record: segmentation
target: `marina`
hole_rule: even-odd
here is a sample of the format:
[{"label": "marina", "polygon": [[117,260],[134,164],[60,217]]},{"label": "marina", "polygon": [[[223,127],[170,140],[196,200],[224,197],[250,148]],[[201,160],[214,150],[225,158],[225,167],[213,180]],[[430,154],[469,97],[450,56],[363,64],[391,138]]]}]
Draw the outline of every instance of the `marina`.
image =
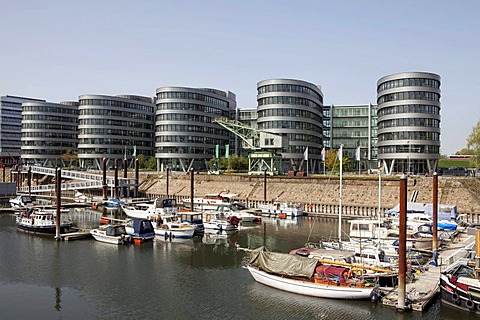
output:
[{"label": "marina", "polygon": [[[215,205],[215,209],[200,211],[201,223],[205,233],[199,233],[198,225],[180,221],[187,199],[163,196],[118,199],[119,192],[124,192],[115,179],[111,181],[113,198],[107,198],[106,189],[102,189],[103,195],[98,202],[76,201],[79,191],[75,192],[74,202],[64,202],[59,193],[49,201],[54,204],[38,206],[33,200],[29,206],[5,209],[4,214],[14,216],[17,229],[35,228],[34,224],[48,222],[50,238],[69,243],[77,239],[79,244],[94,241],[112,244],[132,243],[141,248],[159,245],[159,241],[179,245],[195,244],[212,245],[229,242],[222,250],[232,247],[236,261],[241,256],[240,268],[247,270],[257,282],[281,291],[320,298],[339,299],[369,300],[376,305],[382,305],[395,311],[425,313],[438,301],[439,285],[441,270],[460,258],[465,258],[474,245],[474,237],[466,235],[465,228],[457,230],[457,224],[453,221],[458,215],[455,209],[451,209],[451,215],[440,221],[442,228],[448,228],[448,238],[437,239],[437,232],[433,233],[435,241],[428,237],[432,234],[431,224],[438,223],[425,213],[410,213],[407,226],[406,177],[401,177],[400,205],[380,215],[380,203],[376,211],[371,211],[366,215],[356,207],[343,205],[341,200],[335,216],[330,212],[314,212],[314,206],[308,206],[287,202],[279,202],[278,197],[270,202],[249,208],[231,192],[226,202],[221,191],[217,197],[223,203],[210,203],[211,199],[201,198],[208,205]],[[318,250],[299,258],[308,248],[295,249],[290,242],[286,247],[270,243],[268,237],[281,237],[293,227],[301,225],[305,226],[306,221],[312,224],[309,231],[295,237],[295,242],[305,238],[303,244],[310,242],[315,223],[319,221],[328,226],[329,234],[322,232],[313,235],[320,238],[320,244],[330,243],[328,250],[347,250],[355,261],[341,262],[317,256]],[[50,227],[55,221],[55,213],[68,221],[76,220],[80,223],[68,229],[57,229],[57,235]],[[246,255],[239,254],[238,249],[251,253],[263,245],[267,252],[259,254],[259,262],[255,263]],[[255,213],[262,216],[257,223],[242,222],[240,212]],[[406,247],[424,262],[407,261]],[[383,240],[381,249],[374,249],[370,240],[380,241],[381,236]],[[409,238],[408,234],[417,234],[421,225],[431,226],[421,231],[422,236]],[[122,227],[125,232],[116,235],[115,226]],[[340,200],[342,193],[342,174],[340,174]],[[435,245],[441,244],[435,254],[431,248]],[[393,248],[387,244],[394,240],[398,243]],[[64,187],[58,184],[51,188],[59,190]],[[324,241],[338,238],[337,243]],[[309,267],[295,268],[298,263]],[[276,256],[268,263],[270,255]],[[45,219],[38,212],[45,212]],[[192,189],[190,201],[194,198]],[[392,220],[396,229],[391,228]],[[332,224],[337,224],[337,228],[332,228]]]},{"label": "marina", "polygon": [[[2,264],[0,269],[1,305],[6,306],[15,305],[18,295],[31,301],[41,301],[42,305],[35,303],[26,305],[20,310],[9,309],[4,315],[10,318],[31,317],[41,309],[44,318],[75,318],[78,312],[89,318],[155,318],[156,313],[167,310],[172,318],[247,319],[277,319],[281,318],[300,319],[313,319],[319,314],[336,319],[389,319],[400,316],[396,309],[369,300],[344,302],[335,300],[314,298],[281,291],[255,282],[244,267],[247,255],[237,250],[237,246],[248,247],[257,247],[265,244],[271,250],[286,252],[292,248],[303,246],[310,232],[312,241],[317,241],[322,237],[328,237],[337,224],[337,220],[319,217],[299,217],[295,219],[281,219],[265,218],[261,225],[241,225],[237,233],[230,235],[211,234],[181,241],[166,241],[157,239],[138,245],[114,246],[96,241],[92,238],[75,241],[56,241],[51,237],[41,237],[22,233],[15,230],[15,216],[3,213],[0,217],[0,233]],[[442,305],[437,294],[422,312],[408,311],[403,314],[410,319],[438,318],[447,319],[458,318],[458,311]],[[101,212],[85,209],[71,209],[66,216],[82,229],[95,228],[101,217]],[[202,309],[177,306],[178,301],[188,301],[193,305],[203,305]],[[475,319],[466,313],[464,319]],[[167,287],[170,294],[164,294]]]}]

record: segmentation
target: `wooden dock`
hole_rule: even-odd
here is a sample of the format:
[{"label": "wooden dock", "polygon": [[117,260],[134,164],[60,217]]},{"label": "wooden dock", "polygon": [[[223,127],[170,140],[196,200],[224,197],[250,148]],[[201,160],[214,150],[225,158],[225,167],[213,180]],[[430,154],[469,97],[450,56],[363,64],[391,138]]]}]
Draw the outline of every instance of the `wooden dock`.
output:
[{"label": "wooden dock", "polygon": [[[440,278],[440,272],[450,264],[458,259],[467,255],[467,248],[472,246],[475,241],[475,237],[464,232],[458,235],[454,240],[448,243],[445,249],[439,251],[440,255],[438,259],[438,266],[426,265],[424,271],[415,273],[415,280],[410,283],[406,284],[406,297],[405,305],[406,309],[417,311],[424,311],[429,305],[439,292]],[[398,302],[398,291],[396,287],[395,289],[391,291],[382,299],[382,303],[387,306],[397,307]]]},{"label": "wooden dock", "polygon": [[91,238],[92,237],[89,231],[78,231],[80,232],[76,232],[61,234],[60,237],[62,241],[71,241],[75,240]]}]

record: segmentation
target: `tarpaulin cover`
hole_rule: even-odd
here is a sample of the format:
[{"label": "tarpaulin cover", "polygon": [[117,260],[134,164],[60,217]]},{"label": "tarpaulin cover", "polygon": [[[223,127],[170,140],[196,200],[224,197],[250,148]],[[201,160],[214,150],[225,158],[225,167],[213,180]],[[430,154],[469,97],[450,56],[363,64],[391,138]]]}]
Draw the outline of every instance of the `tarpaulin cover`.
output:
[{"label": "tarpaulin cover", "polygon": [[289,254],[272,252],[268,251],[264,246],[256,249],[251,252],[250,260],[249,264],[266,272],[281,275],[306,277],[309,278],[313,276],[318,260]]}]

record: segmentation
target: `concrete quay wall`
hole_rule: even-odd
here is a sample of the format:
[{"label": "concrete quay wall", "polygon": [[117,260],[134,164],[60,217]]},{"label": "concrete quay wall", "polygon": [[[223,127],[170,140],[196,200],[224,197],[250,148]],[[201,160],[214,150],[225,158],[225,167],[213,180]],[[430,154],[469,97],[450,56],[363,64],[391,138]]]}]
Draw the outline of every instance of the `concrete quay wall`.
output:
[{"label": "concrete quay wall", "polygon": [[[277,199],[283,202],[291,202],[303,204],[306,212],[311,212],[338,215],[339,193],[339,176],[322,176],[307,177],[287,177],[283,176],[267,177],[267,202],[271,202]],[[256,208],[264,199],[264,176],[218,175],[194,174],[194,195],[198,197],[208,193],[216,193],[227,191],[238,194],[238,198],[246,203],[249,207]],[[377,217],[378,213],[378,176],[344,176],[342,180],[342,213],[348,216]],[[439,204],[456,205],[459,213],[468,215],[468,220],[472,222],[480,222],[480,179],[473,177],[440,177],[439,178]],[[399,177],[381,177],[381,212],[398,205],[399,189]],[[166,196],[167,179],[165,174],[151,174],[141,173],[139,189],[150,196]],[[417,177],[408,179],[408,200],[414,191],[418,193],[416,202],[431,203],[433,196],[432,186],[433,182],[433,177]],[[169,189],[169,195],[182,199],[190,197],[190,191],[191,179],[190,175],[170,173],[168,181]]]}]

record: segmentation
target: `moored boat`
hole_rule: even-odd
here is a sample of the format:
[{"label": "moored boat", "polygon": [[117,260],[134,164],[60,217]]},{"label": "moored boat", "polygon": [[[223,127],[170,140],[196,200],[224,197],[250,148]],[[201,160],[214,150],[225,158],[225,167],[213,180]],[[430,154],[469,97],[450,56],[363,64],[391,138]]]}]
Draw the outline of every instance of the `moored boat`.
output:
[{"label": "moored boat", "polygon": [[313,259],[296,255],[272,252],[266,251],[264,247],[259,248],[250,252],[250,259],[247,268],[257,282],[285,291],[310,296],[322,298],[343,299],[367,299],[371,298],[375,287],[373,282],[363,280],[352,275],[349,268],[340,266],[324,265]]},{"label": "moored boat", "polygon": [[199,236],[203,235],[205,230],[203,222],[203,213],[201,212],[187,212],[183,211],[178,214],[179,219],[183,222],[187,222],[195,226],[195,229],[194,236]]},{"label": "moored boat", "polygon": [[155,237],[155,234],[153,226],[150,220],[146,219],[131,219],[126,222],[125,227],[126,231],[132,238],[132,242],[136,243],[140,243],[151,240]]},{"label": "moored boat", "polygon": [[21,208],[26,207],[33,204],[33,199],[31,196],[23,195],[18,195],[18,196],[14,198],[9,200],[11,207],[16,208]]},{"label": "moored boat", "polygon": [[91,230],[90,233],[95,240],[102,242],[114,244],[122,244],[131,242],[131,236],[127,234],[126,230],[124,225],[102,225],[97,228]]},{"label": "moored boat", "polygon": [[[44,210],[35,208],[31,208],[17,218],[16,225],[17,229],[22,231],[32,233],[41,234],[56,235],[56,215],[55,211],[51,210]],[[61,220],[59,228],[61,234],[70,232],[73,226],[73,222],[66,220]]]},{"label": "moored boat", "polygon": [[283,202],[275,201],[274,203],[266,204],[260,204],[259,207],[261,211],[262,216],[275,217],[283,218],[284,219],[288,217],[292,218],[304,215],[304,211],[301,205],[287,202]]},{"label": "moored boat", "polygon": [[[218,206],[222,205],[233,204],[234,202],[234,198],[238,196],[238,194],[230,193],[227,191],[223,191],[218,193],[211,193],[207,194],[202,197],[197,197],[193,199],[194,204],[193,206],[194,210],[216,210]],[[185,208],[191,210],[191,201],[190,197],[183,200],[183,204]]]},{"label": "moored boat", "polygon": [[470,259],[460,259],[455,263],[446,268],[440,275],[441,302],[445,304],[458,309],[473,313],[480,314],[480,281],[474,266],[469,263]]},{"label": "moored boat", "polygon": [[237,216],[231,216],[227,218],[221,215],[221,213],[217,211],[211,211],[209,212],[204,212],[203,217],[203,222],[205,230],[210,231],[212,230],[216,232],[228,232],[237,231],[240,220]]},{"label": "moored boat", "polygon": [[131,218],[146,219],[153,219],[156,215],[163,214],[168,214],[175,215],[178,211],[176,201],[174,198],[155,198],[153,201],[147,202],[125,204],[121,204],[120,206],[127,216]]},{"label": "moored boat", "polygon": [[154,231],[156,236],[161,239],[167,240],[180,239],[188,239],[193,237],[195,230],[195,226],[187,222],[183,222],[179,220],[177,216],[171,215],[158,215],[153,223],[154,227]]}]

